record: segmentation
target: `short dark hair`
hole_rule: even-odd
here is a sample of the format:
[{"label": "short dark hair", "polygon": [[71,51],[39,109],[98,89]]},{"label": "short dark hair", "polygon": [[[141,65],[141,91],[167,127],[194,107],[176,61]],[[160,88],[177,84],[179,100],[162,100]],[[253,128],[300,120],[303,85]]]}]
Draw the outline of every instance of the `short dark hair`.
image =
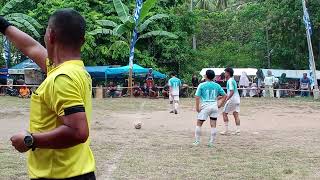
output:
[{"label": "short dark hair", "polygon": [[226,70],[224,71],[229,73],[232,78],[234,74],[234,70],[231,68],[229,67],[225,69]]},{"label": "short dark hair", "polygon": [[215,72],[212,70],[207,70],[206,73],[206,75],[209,80],[213,80],[215,77]]},{"label": "short dark hair", "polygon": [[85,19],[76,11],[72,9],[66,8],[68,9],[62,9],[55,11],[53,15],[50,17],[49,21],[49,25],[56,34],[57,36],[57,41],[70,47],[76,48],[80,48],[84,42],[84,40],[86,25]]},{"label": "short dark hair", "polygon": [[170,75],[172,76],[176,76],[176,73],[175,72],[171,72]]}]

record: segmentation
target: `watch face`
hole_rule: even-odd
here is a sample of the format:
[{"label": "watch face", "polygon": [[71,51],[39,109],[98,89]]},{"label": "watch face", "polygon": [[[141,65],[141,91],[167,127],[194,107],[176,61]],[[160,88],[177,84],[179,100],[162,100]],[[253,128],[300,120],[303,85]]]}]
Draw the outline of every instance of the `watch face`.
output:
[{"label": "watch face", "polygon": [[33,144],[33,140],[32,136],[25,136],[24,141],[24,142],[27,147],[31,147]]}]

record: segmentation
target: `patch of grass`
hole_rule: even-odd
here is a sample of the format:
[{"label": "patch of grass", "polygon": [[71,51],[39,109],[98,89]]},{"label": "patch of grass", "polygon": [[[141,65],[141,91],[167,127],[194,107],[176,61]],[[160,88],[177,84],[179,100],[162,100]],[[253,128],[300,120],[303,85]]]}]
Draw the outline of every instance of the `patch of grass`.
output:
[{"label": "patch of grass", "polygon": [[[104,180],[106,176],[112,179],[231,179],[320,179],[320,142],[318,129],[305,129],[298,132],[289,129],[285,131],[273,130],[259,130],[259,134],[244,132],[239,136],[217,137],[216,145],[213,149],[207,147],[208,136],[205,131],[202,140],[202,144],[198,147],[191,146],[193,130],[186,127],[177,129],[155,128],[151,129],[144,128],[138,131],[132,128],[122,127],[121,123],[116,126],[109,121],[118,121],[116,115],[125,113],[133,119],[143,114],[151,117],[147,120],[152,122],[152,111],[161,111],[169,109],[168,100],[158,99],[154,100],[137,98],[122,98],[115,99],[93,100],[93,115],[100,120],[94,119],[91,134],[92,141],[91,146],[95,156],[97,168],[97,179]],[[303,107],[307,108],[319,114],[320,103],[310,100],[303,100],[299,98],[289,99],[264,99],[254,98],[252,99],[242,99],[241,108],[245,111],[240,115],[249,119],[254,111],[268,108],[271,112],[280,113],[285,106],[288,112],[278,114],[295,113]],[[27,170],[25,160],[25,154],[20,154],[15,151],[7,144],[3,143],[0,147],[0,179],[27,179]],[[0,119],[5,127],[13,118],[15,123],[29,110],[29,100],[24,100],[13,97],[0,97],[0,103],[6,105],[0,112]],[[194,105],[194,99],[181,99],[181,109],[191,109]],[[14,113],[10,116],[4,114]],[[167,120],[167,126],[171,126]]]},{"label": "patch of grass", "polygon": [[22,154],[18,153],[6,144],[0,144],[0,147],[4,149],[0,149],[0,179],[27,179],[27,174],[25,154]]}]

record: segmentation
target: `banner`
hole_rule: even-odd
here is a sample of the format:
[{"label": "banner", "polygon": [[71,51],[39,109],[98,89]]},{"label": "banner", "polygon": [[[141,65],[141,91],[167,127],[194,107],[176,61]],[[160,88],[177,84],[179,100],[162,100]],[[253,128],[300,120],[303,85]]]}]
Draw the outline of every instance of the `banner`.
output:
[{"label": "banner", "polygon": [[11,59],[10,41],[9,43],[9,41],[5,36],[3,40],[4,56],[6,67],[7,69],[9,64],[9,63]]},{"label": "banner", "polygon": [[135,27],[133,31],[133,33],[130,46],[129,64],[129,66],[131,70],[133,66],[134,52],[134,48],[138,38],[138,34],[137,29],[139,19],[141,10],[143,3],[143,1],[141,0],[136,0],[136,6],[134,15]]},{"label": "banner", "polygon": [[314,62],[313,51],[311,42],[312,28],[310,18],[306,4],[305,0],[302,0],[303,6],[303,21],[305,25],[308,44],[309,58],[309,67],[310,71],[309,74],[311,83],[311,87],[314,87],[315,83],[315,77],[314,73],[315,69],[314,64],[315,66]]}]

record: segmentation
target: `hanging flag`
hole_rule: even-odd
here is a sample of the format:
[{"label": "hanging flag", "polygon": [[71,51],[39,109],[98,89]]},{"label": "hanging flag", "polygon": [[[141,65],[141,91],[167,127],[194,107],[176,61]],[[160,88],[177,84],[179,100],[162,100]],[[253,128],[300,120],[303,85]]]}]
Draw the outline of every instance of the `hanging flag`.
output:
[{"label": "hanging flag", "polygon": [[136,0],[136,6],[134,14],[135,28],[134,28],[132,37],[130,47],[129,64],[129,66],[132,70],[133,64],[134,54],[134,50],[136,42],[137,42],[138,36],[137,28],[140,15],[141,10],[143,3],[143,1],[141,0]]},{"label": "hanging flag", "polygon": [[309,67],[310,71],[309,74],[311,83],[311,87],[313,87],[315,85],[314,82],[314,76],[313,71],[315,67],[312,66],[314,66],[313,51],[311,41],[312,30],[312,26],[311,23],[310,18],[307,7],[306,6],[305,0],[303,0],[303,10],[304,16],[303,14],[303,19],[307,33],[308,46],[309,54]]},{"label": "hanging flag", "polygon": [[4,56],[6,67],[7,69],[8,67],[8,65],[10,61],[11,57],[10,43],[8,39],[5,37],[4,36],[3,42],[4,52]]},{"label": "hanging flag", "polygon": [[306,27],[306,30],[308,30],[311,36],[312,34],[312,28],[310,19],[309,14],[307,8],[305,8],[304,11],[303,20]]}]

